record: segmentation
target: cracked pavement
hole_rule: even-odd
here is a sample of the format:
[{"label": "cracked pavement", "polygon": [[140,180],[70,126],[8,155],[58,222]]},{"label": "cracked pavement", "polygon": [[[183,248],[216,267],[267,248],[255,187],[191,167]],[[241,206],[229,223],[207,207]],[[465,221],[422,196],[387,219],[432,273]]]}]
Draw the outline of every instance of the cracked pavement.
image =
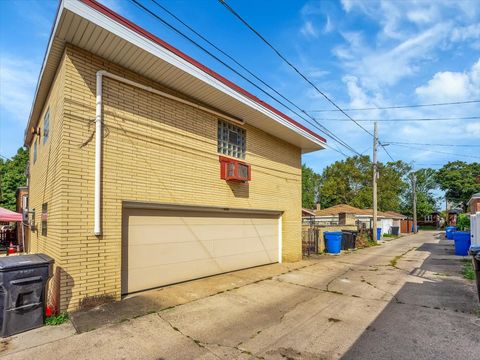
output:
[{"label": "cracked pavement", "polygon": [[[477,359],[480,352],[480,327],[479,306],[473,282],[463,279],[460,273],[463,263],[453,255],[453,243],[438,239],[435,232],[423,232],[416,235],[393,240],[376,247],[361,250],[338,256],[317,256],[307,266],[272,276],[157,312],[75,335],[65,324],[65,335],[59,339],[22,347],[17,338],[7,339],[0,353],[7,359],[228,359],[448,359]],[[42,328],[43,336],[47,337],[59,328]],[[29,332],[31,338],[35,338],[35,332]]]}]

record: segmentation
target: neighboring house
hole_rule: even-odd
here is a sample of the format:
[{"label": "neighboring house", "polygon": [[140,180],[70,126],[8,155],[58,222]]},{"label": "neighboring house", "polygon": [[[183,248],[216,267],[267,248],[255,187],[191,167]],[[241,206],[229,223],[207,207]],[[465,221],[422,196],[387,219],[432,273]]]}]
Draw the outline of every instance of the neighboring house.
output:
[{"label": "neighboring house", "polygon": [[224,272],[269,263],[300,260],[302,255],[301,224],[301,154],[326,148],[324,139],[226,79],[102,5],[90,0],[64,0],[60,5],[42,68],[26,133],[25,143],[30,149],[29,208],[35,209],[36,231],[31,233],[29,250],[43,252],[55,258],[55,274],[49,301],[60,310],[73,310],[93,299],[121,299],[121,295]]},{"label": "neighboring house", "polygon": [[315,211],[313,210],[308,209],[304,208],[302,208],[302,218],[316,217],[315,216]]},{"label": "neighboring house", "polygon": [[477,194],[473,194],[468,203],[468,206],[470,213],[475,214],[476,212],[480,212],[480,193],[475,193]]},{"label": "neighboring house", "polygon": [[441,220],[440,212],[432,212],[432,213],[423,217],[423,219],[419,219],[417,222],[419,226],[430,226],[439,227],[440,225],[440,218]]},{"label": "neighboring house", "polygon": [[[340,204],[331,207],[319,210],[315,210],[315,217],[312,221],[318,224],[327,224],[338,223],[340,219],[340,214],[352,214],[359,226],[364,226],[371,229],[373,217],[373,209],[361,209],[345,204]],[[381,227],[384,234],[391,233],[392,227],[400,227],[400,221],[407,218],[406,216],[392,211],[386,212],[378,211],[377,215],[378,227]]]}]

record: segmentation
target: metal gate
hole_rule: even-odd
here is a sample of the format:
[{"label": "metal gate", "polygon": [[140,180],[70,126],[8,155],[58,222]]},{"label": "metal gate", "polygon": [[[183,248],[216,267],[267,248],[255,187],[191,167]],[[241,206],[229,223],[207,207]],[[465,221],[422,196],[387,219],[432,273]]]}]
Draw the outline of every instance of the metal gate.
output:
[{"label": "metal gate", "polygon": [[318,252],[318,244],[320,231],[318,227],[314,226],[304,226],[302,230],[302,248],[303,256],[309,256]]}]

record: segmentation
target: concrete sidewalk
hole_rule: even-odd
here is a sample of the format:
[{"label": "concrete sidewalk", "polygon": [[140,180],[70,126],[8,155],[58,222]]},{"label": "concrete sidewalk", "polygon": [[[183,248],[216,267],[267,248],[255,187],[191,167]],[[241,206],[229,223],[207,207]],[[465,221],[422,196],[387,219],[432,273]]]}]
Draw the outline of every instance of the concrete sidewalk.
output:
[{"label": "concrete sidewalk", "polygon": [[[147,300],[139,317],[131,319],[133,313],[116,314],[123,305],[111,305],[111,309],[91,313],[90,318],[101,317],[102,312],[106,314],[96,326],[106,322],[108,326],[76,335],[72,324],[56,327],[46,327],[4,340],[2,355],[7,359],[91,359],[256,359],[387,359],[431,359],[475,359],[480,351],[480,318],[476,315],[478,304],[473,283],[463,279],[460,274],[462,264],[458,257],[453,256],[452,243],[437,239],[432,231],[394,240],[377,247],[357,251],[341,256],[323,256],[295,264],[283,264],[261,267],[182,284],[143,294],[130,304],[139,304],[144,296]],[[91,324],[85,315],[79,320],[74,318],[78,327]]]}]

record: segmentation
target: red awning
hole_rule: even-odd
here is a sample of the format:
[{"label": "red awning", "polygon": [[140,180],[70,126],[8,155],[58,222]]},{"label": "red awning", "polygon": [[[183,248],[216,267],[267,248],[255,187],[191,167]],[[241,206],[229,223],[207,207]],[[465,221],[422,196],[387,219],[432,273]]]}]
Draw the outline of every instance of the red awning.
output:
[{"label": "red awning", "polygon": [[0,221],[9,222],[21,222],[22,220],[22,214],[14,212],[10,210],[3,208],[0,207]]}]

